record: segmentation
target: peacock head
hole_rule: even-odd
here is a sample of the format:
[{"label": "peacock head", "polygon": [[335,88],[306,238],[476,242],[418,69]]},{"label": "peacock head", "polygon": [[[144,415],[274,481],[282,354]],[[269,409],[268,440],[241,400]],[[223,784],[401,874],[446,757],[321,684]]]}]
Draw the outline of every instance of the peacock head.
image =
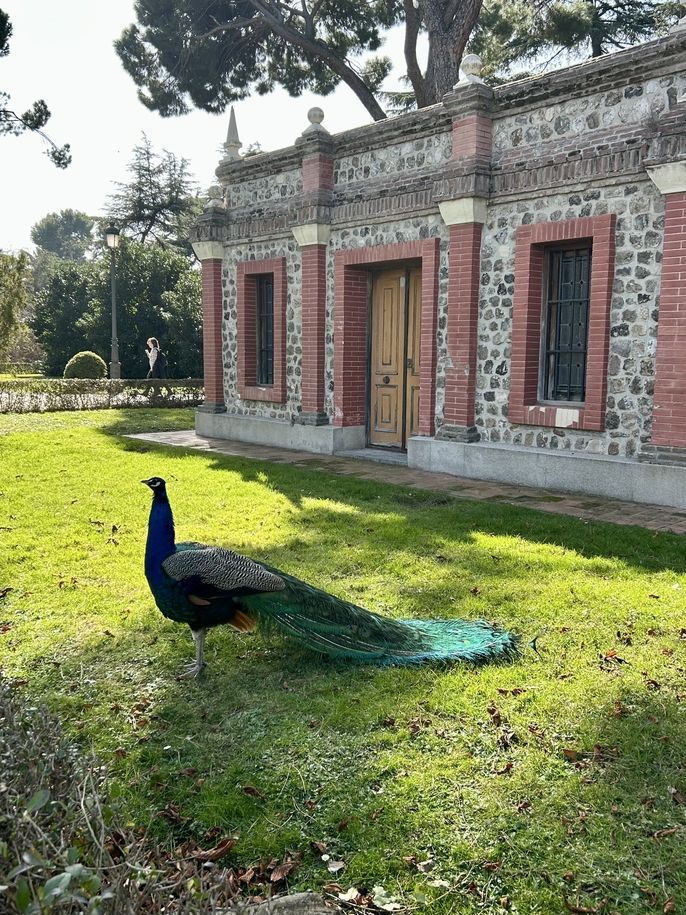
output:
[{"label": "peacock head", "polygon": [[140,481],[144,484],[150,487],[155,497],[161,497],[166,496],[166,484],[164,479],[156,476]]}]

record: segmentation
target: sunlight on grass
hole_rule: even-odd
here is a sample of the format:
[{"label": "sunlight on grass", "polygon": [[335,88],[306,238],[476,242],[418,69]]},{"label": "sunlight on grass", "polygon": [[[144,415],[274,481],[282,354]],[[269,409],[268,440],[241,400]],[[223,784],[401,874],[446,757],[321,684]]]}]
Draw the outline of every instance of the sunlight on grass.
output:
[{"label": "sunlight on grass", "polygon": [[[545,514],[494,503],[436,500],[436,495],[298,468],[160,447],[119,437],[124,432],[191,427],[191,410],[127,410],[0,418],[0,590],[11,588],[0,602],[0,662],[7,675],[26,680],[25,694],[54,707],[75,739],[96,751],[111,769],[130,818],[173,846],[191,836],[202,844],[210,827],[241,837],[231,856],[243,864],[301,849],[304,861],[289,879],[291,889],[322,886],[332,878],[309,842],[322,842],[347,868],[335,878],[344,886],[382,884],[416,911],[441,914],[502,911],[507,896],[511,911],[558,914],[570,904],[639,913],[673,898],[678,912],[686,903],[684,776],[686,623],[684,612],[686,558],[681,537]],[[522,657],[514,664],[376,670],[320,660],[273,636],[241,636],[224,629],[209,634],[207,675],[200,682],[178,682],[174,676],[193,651],[188,630],[164,619],[153,605],[141,568],[150,495],[138,481],[155,473],[167,478],[179,539],[199,539],[236,548],[373,610],[400,617],[480,617],[498,622],[522,635]],[[172,802],[186,819],[172,824],[158,814]]]}]

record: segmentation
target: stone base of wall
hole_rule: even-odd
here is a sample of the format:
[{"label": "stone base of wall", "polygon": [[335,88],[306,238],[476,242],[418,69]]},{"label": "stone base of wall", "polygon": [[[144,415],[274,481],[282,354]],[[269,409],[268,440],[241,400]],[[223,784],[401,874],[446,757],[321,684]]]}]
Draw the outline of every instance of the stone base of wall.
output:
[{"label": "stone base of wall", "polygon": [[236,416],[228,413],[210,413],[197,410],[195,426],[197,434],[206,436],[265,445],[273,447],[297,450],[323,454],[330,454],[342,451],[364,448],[366,433],[364,426],[336,427],[329,425],[311,425],[295,424],[259,417]]},{"label": "stone base of wall", "polygon": [[654,463],[681,467],[686,469],[686,448],[645,444],[638,456],[639,461],[649,463]]},{"label": "stone base of wall", "polygon": [[427,437],[415,437],[408,441],[408,466],[420,469],[451,474],[472,479],[482,479],[638,502],[686,509],[686,464],[672,465],[642,462],[581,453],[562,453],[542,449],[500,444],[450,442]]}]

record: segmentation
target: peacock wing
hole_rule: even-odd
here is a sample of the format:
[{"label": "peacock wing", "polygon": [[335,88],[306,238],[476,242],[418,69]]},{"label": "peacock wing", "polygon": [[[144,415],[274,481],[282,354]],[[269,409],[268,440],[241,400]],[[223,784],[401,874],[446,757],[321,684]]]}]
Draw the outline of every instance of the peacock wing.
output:
[{"label": "peacock wing", "polygon": [[178,544],[176,552],[162,562],[162,566],[167,575],[178,581],[192,579],[221,590],[229,592],[239,589],[248,588],[257,592],[273,592],[284,588],[284,582],[278,575],[268,570],[258,563],[233,551],[219,547],[208,547],[201,544]]}]

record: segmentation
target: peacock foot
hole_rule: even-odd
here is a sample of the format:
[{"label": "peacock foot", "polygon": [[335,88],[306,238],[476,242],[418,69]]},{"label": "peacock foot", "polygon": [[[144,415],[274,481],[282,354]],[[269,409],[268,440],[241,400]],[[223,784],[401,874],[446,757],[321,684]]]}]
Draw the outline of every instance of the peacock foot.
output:
[{"label": "peacock foot", "polygon": [[195,661],[193,661],[185,666],[182,673],[177,676],[177,680],[186,679],[193,679],[199,677],[203,669],[207,666],[205,661],[199,664]]}]

